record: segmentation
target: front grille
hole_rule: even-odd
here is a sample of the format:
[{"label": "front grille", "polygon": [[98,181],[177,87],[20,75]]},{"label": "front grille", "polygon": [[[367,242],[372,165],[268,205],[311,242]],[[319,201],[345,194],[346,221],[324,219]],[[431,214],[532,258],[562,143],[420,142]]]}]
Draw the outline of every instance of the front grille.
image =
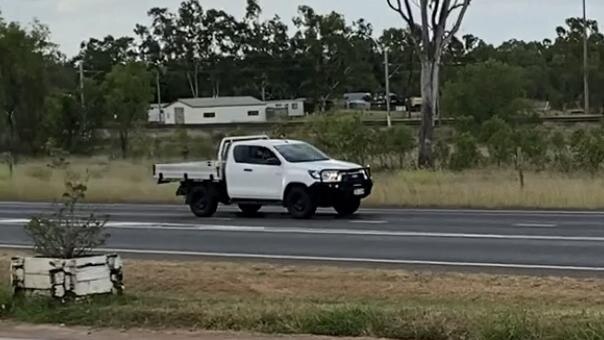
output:
[{"label": "front grille", "polygon": [[358,171],[342,173],[341,178],[342,178],[342,182],[351,183],[359,183],[364,181],[365,179],[365,174],[363,170],[358,170]]}]

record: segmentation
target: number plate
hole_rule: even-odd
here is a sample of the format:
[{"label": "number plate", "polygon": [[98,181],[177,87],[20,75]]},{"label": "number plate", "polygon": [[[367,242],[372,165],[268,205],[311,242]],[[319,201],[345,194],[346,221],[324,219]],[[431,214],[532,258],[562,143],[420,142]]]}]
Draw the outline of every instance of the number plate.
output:
[{"label": "number plate", "polygon": [[353,193],[354,193],[355,196],[361,196],[365,194],[365,189],[361,188],[359,189],[355,189]]}]

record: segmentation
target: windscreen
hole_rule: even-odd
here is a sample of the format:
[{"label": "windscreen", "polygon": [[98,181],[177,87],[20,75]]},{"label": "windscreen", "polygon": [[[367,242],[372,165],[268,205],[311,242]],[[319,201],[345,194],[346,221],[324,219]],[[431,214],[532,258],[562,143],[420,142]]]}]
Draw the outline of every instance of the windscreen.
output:
[{"label": "windscreen", "polygon": [[303,143],[295,143],[293,144],[286,144],[275,146],[276,149],[288,162],[293,163],[312,162],[329,160],[329,157],[319,150],[313,146],[309,144]]}]

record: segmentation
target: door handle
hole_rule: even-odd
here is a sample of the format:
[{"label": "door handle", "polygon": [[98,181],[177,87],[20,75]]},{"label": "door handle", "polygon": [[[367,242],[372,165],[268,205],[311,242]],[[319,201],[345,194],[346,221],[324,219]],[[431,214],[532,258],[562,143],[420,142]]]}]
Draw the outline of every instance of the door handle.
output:
[{"label": "door handle", "polygon": [[247,168],[243,170],[245,171],[243,172],[253,172],[253,170],[249,168]]}]

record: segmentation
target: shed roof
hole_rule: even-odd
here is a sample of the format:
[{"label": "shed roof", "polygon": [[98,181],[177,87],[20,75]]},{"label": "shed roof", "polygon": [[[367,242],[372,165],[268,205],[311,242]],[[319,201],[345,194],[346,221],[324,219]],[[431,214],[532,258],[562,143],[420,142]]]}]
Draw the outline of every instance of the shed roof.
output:
[{"label": "shed roof", "polygon": [[194,108],[217,107],[249,106],[265,105],[265,103],[253,97],[249,96],[241,96],[237,97],[220,97],[198,98],[187,98],[179,99],[178,101],[186,105]]}]

